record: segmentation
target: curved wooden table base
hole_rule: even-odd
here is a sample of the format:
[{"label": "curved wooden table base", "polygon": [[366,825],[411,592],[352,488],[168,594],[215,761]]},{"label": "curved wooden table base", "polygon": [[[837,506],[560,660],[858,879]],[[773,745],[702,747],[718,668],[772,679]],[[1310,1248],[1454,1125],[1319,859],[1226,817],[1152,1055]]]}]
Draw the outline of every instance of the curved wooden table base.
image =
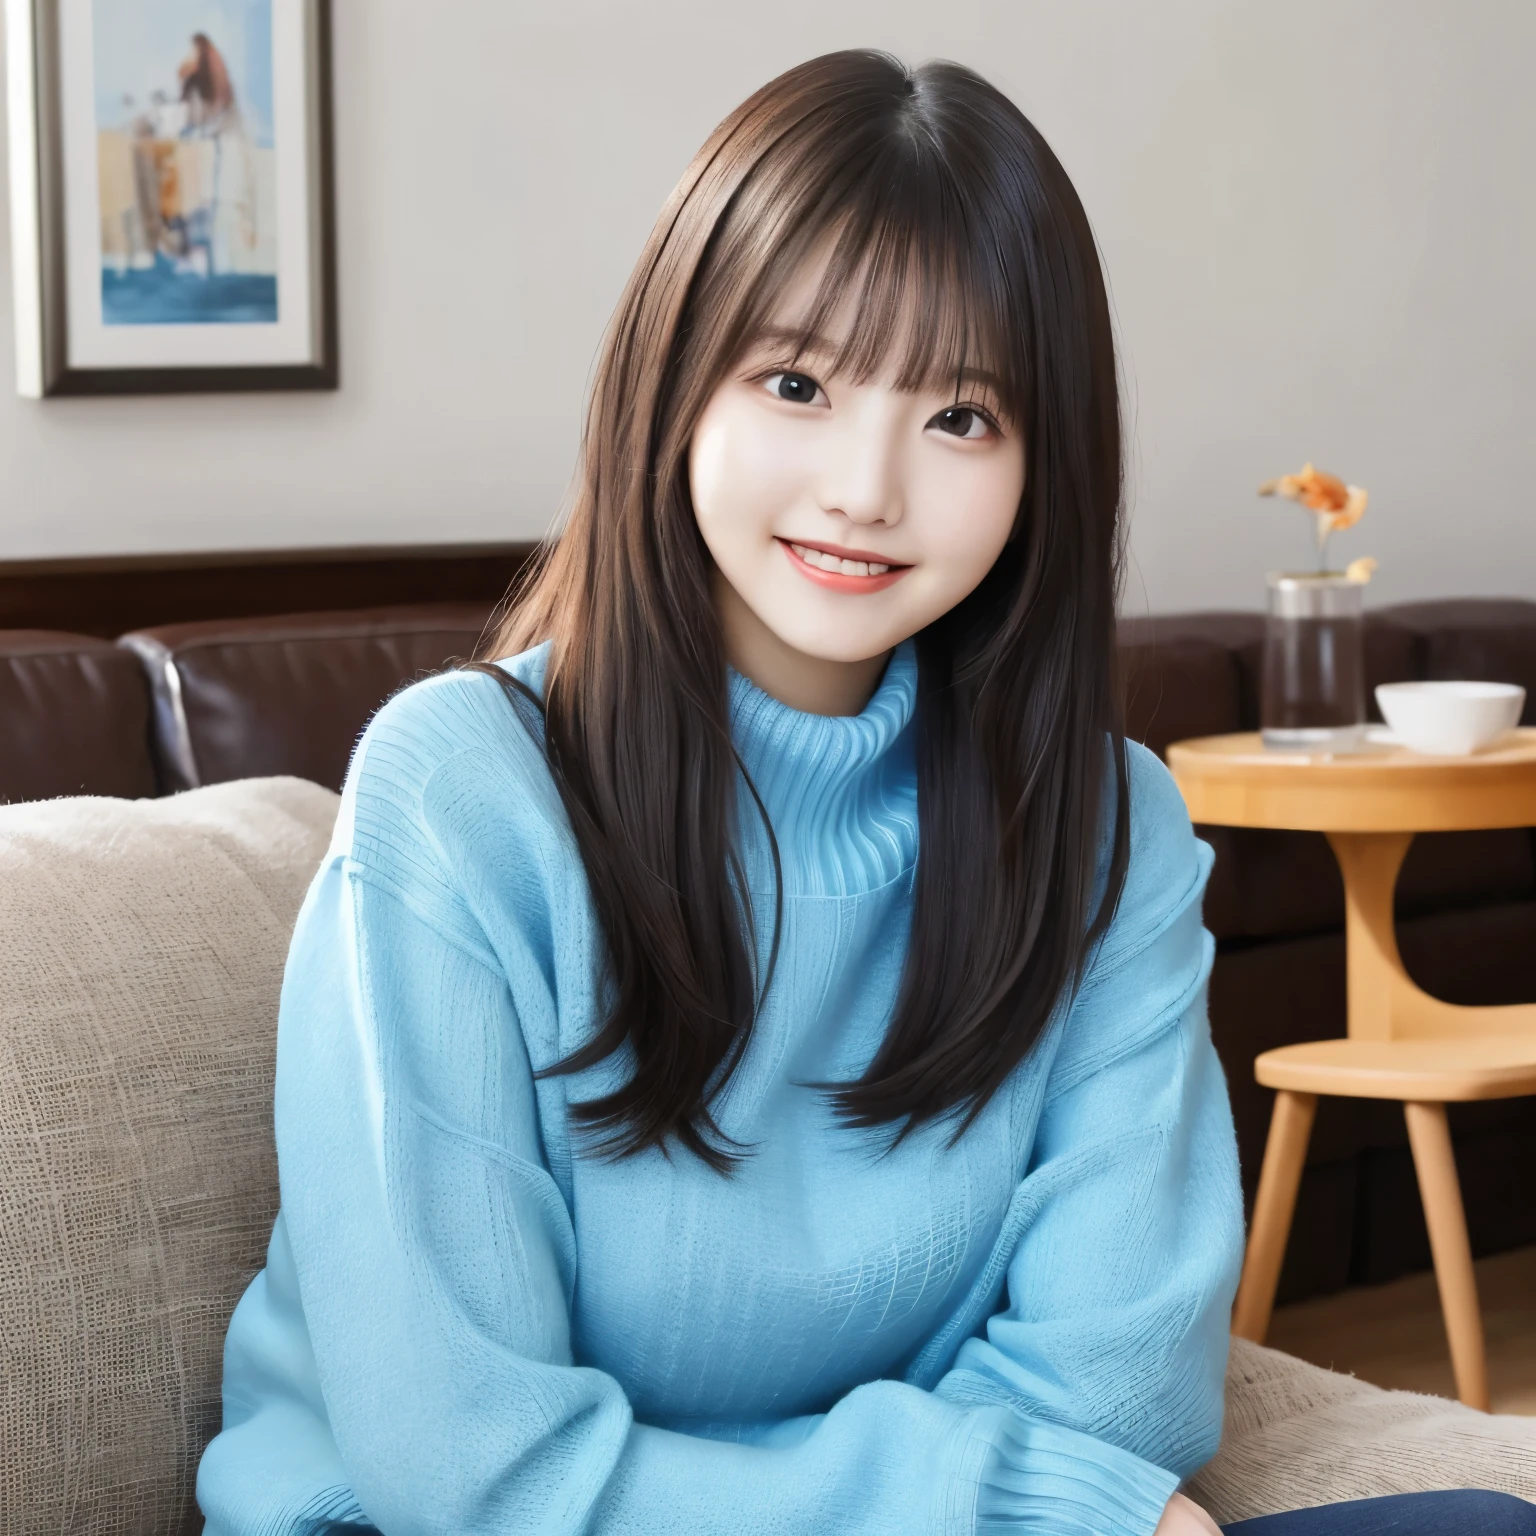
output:
[{"label": "curved wooden table base", "polygon": [[1402,1100],[1429,1233],[1457,1389],[1462,1402],[1485,1410],[1489,1407],[1484,1339],[1464,1213],[1444,1104],[1536,1093],[1536,1004],[1469,1008],[1440,1001],[1421,990],[1405,972],[1396,941],[1392,896],[1404,857],[1416,832],[1536,825],[1536,730],[1523,729],[1495,749],[1467,758],[1430,758],[1396,748],[1338,755],[1265,752],[1257,733],[1175,743],[1167,759],[1195,823],[1324,831],[1338,859],[1345,887],[1348,1037],[1269,1050],[1255,1059],[1256,1080],[1277,1090],[1231,1331],[1260,1343],[1267,1331],[1319,1094]]},{"label": "curved wooden table base", "polygon": [[[1355,833],[1330,830],[1328,836],[1343,875],[1345,898],[1349,1039],[1378,1041],[1431,1040],[1452,1044],[1475,1037],[1516,1034],[1536,1043],[1536,1004],[1484,1007],[1459,1006],[1438,1000],[1421,990],[1405,972],[1396,940],[1393,899],[1398,874],[1414,835],[1412,831]],[[1536,825],[1536,800],[1533,796],[1531,822]],[[1470,1094],[1465,1097],[1498,1097],[1494,1094]],[[1536,763],[1532,763],[1532,777],[1536,786]],[[1443,830],[1427,826],[1417,830]]]}]

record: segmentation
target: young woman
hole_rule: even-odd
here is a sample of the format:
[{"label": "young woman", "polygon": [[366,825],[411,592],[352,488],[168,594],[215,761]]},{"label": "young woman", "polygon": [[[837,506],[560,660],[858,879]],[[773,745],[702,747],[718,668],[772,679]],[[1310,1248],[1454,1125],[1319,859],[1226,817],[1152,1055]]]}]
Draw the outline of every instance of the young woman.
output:
[{"label": "young woman", "polygon": [[197,1490],[213,1536],[339,1531],[715,1536],[1035,1531],[1195,1536],[1217,1528],[1177,1487],[1216,1451],[1243,1220],[1231,1112],[1204,1013],[1212,945],[1199,916],[1210,859],[1158,761],[1122,738],[1114,672],[1121,449],[1110,319],[1089,225],[1060,165],[1019,111],[968,70],[846,52],[795,68],[747,101],[710,138],[662,213],[606,337],[568,527],[482,665],[411,686],[379,712],[353,758],[332,847],[301,912],[283,988],[275,1104],[282,1201],[267,1259],[229,1326],[223,1429],[203,1457]]}]

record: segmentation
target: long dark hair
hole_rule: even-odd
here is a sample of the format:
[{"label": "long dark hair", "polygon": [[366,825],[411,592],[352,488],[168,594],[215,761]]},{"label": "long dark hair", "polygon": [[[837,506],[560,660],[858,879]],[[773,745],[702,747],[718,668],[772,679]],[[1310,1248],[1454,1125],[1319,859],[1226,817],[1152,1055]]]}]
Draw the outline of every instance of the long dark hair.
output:
[{"label": "long dark hair", "polygon": [[[863,1078],[827,1087],[849,1124],[894,1126],[898,1138],[920,1123],[951,1116],[958,1138],[1030,1049],[1061,999],[1072,994],[1119,898],[1128,857],[1127,772],[1115,666],[1114,615],[1121,565],[1121,451],[1116,369],[1106,292],[1088,220],[1058,160],[1019,109],[972,71],[944,61],[909,71],[885,53],[851,50],[811,60],[766,84],[713,132],[663,209],[619,304],[598,362],[568,522],[512,603],[488,654],[503,657],[551,639],[543,697],[545,751],[578,844],[607,946],[613,1004],[599,1030],[549,1072],[576,1073],[628,1045],[634,1069],[619,1090],[571,1106],[600,1152],[617,1156],[676,1141],[724,1172],[741,1153],[711,1117],[710,1102],[742,1058],[775,958],[783,891],[776,894],[773,952],[757,955],[747,888],[732,835],[739,782],[768,819],[732,745],[724,646],[687,479],[687,444],[708,397],[768,320],[788,281],[814,252],[831,252],[804,327],[807,337],[852,297],[855,317],[831,371],[866,380],[889,366],[900,388],[949,384],[967,364],[991,370],[1026,445],[1027,482],[1012,538],[977,590],[916,636],[919,841],[910,939],[893,1020]],[[1106,804],[1113,817],[1107,884],[1093,900]]]}]

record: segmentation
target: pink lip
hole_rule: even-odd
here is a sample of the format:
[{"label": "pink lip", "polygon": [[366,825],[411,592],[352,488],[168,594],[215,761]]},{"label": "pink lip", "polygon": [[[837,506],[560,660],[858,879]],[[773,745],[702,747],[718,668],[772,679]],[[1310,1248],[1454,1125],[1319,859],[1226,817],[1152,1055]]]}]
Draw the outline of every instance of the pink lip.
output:
[{"label": "pink lip", "polygon": [[[804,547],[845,559],[894,565],[904,563],[894,561],[887,555],[876,552],[839,546],[802,539],[792,541]],[[788,545],[791,541],[780,540]]]},{"label": "pink lip", "polygon": [[[802,574],[816,583],[835,591],[860,594],[878,592],[892,585],[903,576],[910,566],[895,566],[889,571],[873,576],[860,576],[822,570],[807,563],[792,549],[788,541],[777,539],[792,565]],[[806,541],[795,541],[803,543],[804,547],[835,555],[840,558],[870,560],[886,563],[879,555],[844,550]]]}]

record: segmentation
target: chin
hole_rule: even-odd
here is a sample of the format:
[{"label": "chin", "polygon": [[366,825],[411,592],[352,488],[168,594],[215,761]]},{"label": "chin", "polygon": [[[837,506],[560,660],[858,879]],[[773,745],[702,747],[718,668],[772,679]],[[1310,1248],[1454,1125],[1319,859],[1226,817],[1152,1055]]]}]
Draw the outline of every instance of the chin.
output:
[{"label": "chin", "polygon": [[837,632],[781,630],[775,627],[775,632],[783,643],[809,657],[823,661],[841,663],[861,662],[889,651],[907,637],[905,632],[850,633],[847,623],[837,626]]}]

